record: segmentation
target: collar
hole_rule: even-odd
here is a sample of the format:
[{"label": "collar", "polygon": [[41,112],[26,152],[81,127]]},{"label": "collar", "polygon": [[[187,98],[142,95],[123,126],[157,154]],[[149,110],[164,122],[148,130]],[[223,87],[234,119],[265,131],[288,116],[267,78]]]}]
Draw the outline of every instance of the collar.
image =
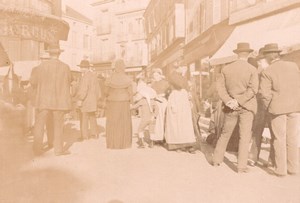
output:
[{"label": "collar", "polygon": [[271,64],[276,62],[280,60],[279,58],[273,60],[272,59]]},{"label": "collar", "polygon": [[238,58],[238,60],[245,61],[247,62],[248,59],[246,58]]}]

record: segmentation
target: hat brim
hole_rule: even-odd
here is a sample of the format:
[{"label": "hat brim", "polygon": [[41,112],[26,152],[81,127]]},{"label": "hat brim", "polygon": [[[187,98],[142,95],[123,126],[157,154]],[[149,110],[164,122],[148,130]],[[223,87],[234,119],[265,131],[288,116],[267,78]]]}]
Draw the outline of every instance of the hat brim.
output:
[{"label": "hat brim", "polygon": [[233,50],[234,53],[247,52],[251,53],[251,52],[255,51],[252,49],[237,49]]},{"label": "hat brim", "polygon": [[272,49],[274,50],[271,49],[269,50],[265,50],[263,51],[264,55],[266,53],[278,53],[282,52],[282,50],[276,49]]},{"label": "hat brim", "polygon": [[265,58],[266,57],[262,54],[259,55],[255,58],[258,60]]},{"label": "hat brim", "polygon": [[83,68],[93,67],[93,65],[91,64],[88,66],[83,66],[79,64],[79,65],[76,66]]}]

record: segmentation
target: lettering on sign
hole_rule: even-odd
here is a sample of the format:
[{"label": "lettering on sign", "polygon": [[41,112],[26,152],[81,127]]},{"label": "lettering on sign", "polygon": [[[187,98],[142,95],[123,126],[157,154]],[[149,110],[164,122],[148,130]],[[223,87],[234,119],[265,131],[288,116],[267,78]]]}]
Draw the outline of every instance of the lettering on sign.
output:
[{"label": "lettering on sign", "polygon": [[36,25],[24,24],[10,24],[2,23],[4,24],[0,24],[0,36],[20,37],[21,38],[26,39],[30,39],[44,42],[51,43],[56,41],[56,35],[57,31],[53,26],[45,27]]}]

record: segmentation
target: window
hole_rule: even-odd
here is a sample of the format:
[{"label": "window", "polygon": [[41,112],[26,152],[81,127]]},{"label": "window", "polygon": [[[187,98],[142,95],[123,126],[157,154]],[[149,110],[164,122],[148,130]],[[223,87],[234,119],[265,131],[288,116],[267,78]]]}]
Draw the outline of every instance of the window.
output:
[{"label": "window", "polygon": [[74,31],[72,33],[72,47],[75,48],[77,47],[77,33],[78,32]]},{"label": "window", "polygon": [[89,49],[89,35],[85,34],[83,37],[83,48],[85,49]]},{"label": "window", "polygon": [[77,63],[77,54],[76,53],[72,53],[72,63],[71,61],[72,65],[71,63],[72,67],[76,67]]}]

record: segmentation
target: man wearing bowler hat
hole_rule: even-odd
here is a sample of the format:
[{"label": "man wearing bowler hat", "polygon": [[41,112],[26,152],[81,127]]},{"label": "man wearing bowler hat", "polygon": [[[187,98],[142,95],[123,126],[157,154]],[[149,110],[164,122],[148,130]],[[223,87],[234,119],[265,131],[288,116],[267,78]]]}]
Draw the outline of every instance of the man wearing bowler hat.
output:
[{"label": "man wearing bowler hat", "polygon": [[[253,166],[257,165],[257,161],[258,162],[261,149],[263,134],[266,124],[267,124],[270,130],[271,135],[270,152],[268,160],[264,165],[268,167],[273,167],[274,165],[274,158],[273,137],[272,132],[270,124],[270,116],[266,108],[264,107],[262,98],[260,94],[259,93],[256,95],[257,99],[257,113],[254,118],[252,130],[252,143],[249,154],[249,166]],[[258,57],[257,55],[256,59],[257,63],[258,67],[257,66],[259,76],[259,80],[261,80],[261,74],[269,65],[265,58],[264,53],[264,47],[263,47],[259,49]]]},{"label": "man wearing bowler hat", "polygon": [[213,157],[213,165],[218,166],[223,160],[226,148],[229,140],[237,124],[239,125],[239,135],[240,133],[237,167],[237,172],[240,173],[248,172],[247,164],[248,156],[248,149],[252,134],[251,129],[254,116],[257,110],[257,103],[255,95],[258,93],[258,76],[256,68],[248,63],[247,60],[249,55],[253,50],[250,48],[248,43],[238,43],[237,48],[233,52],[238,55],[238,59],[234,62],[224,67],[221,72],[221,75],[217,82],[217,90],[220,97],[223,102],[224,108],[223,110],[225,114],[222,132],[216,146]]},{"label": "man wearing bowler hat", "polygon": [[262,74],[259,92],[262,97],[263,103],[265,107],[271,115],[271,128],[273,132],[274,138],[275,164],[275,175],[280,176],[284,176],[288,173],[292,175],[298,173],[299,162],[298,145],[297,147],[298,132],[300,105],[300,74],[299,69],[296,63],[280,60],[280,53],[281,51],[276,43],[274,43],[265,45],[264,54],[267,60],[270,65]]},{"label": "man wearing bowler hat", "polygon": [[49,60],[42,61],[40,65],[36,67],[35,74],[31,78],[31,84],[36,88],[35,105],[37,111],[35,124],[34,129],[34,142],[33,147],[35,155],[39,155],[43,153],[42,145],[43,141],[44,127],[50,114],[52,115],[53,125],[53,131],[54,139],[53,143],[54,147],[54,152],[56,156],[69,154],[69,152],[63,148],[63,136],[64,114],[71,109],[71,99],[70,92],[71,74],[69,66],[59,60],[59,56],[62,51],[59,47],[58,43],[54,44],[50,44],[49,49],[45,51],[48,52],[50,56]]},{"label": "man wearing bowler hat", "polygon": [[[81,136],[79,139],[79,141],[90,138],[94,138],[98,137],[97,128],[96,116],[97,106],[98,101],[101,95],[100,89],[100,85],[96,73],[93,72],[91,68],[92,67],[88,60],[84,59],[78,66],[81,68],[82,74],[77,94],[76,93],[77,104],[80,109],[81,113],[81,120],[80,124],[81,130]],[[89,130],[89,125],[90,127],[90,133]]]},{"label": "man wearing bowler hat", "polygon": [[[49,113],[47,117],[46,126],[47,141],[48,149],[54,148],[53,147],[54,134],[53,129],[53,120],[52,113]],[[33,108],[33,112],[32,117],[34,118],[29,118],[33,120],[33,125],[34,125],[36,118],[38,110],[35,107],[35,99],[37,91],[35,86],[31,86],[30,89],[30,104]],[[41,63],[50,59],[50,56],[48,52],[45,52],[40,55],[40,63]],[[32,68],[30,79],[31,77],[31,79],[35,78],[36,70],[37,70],[39,66]]]}]

